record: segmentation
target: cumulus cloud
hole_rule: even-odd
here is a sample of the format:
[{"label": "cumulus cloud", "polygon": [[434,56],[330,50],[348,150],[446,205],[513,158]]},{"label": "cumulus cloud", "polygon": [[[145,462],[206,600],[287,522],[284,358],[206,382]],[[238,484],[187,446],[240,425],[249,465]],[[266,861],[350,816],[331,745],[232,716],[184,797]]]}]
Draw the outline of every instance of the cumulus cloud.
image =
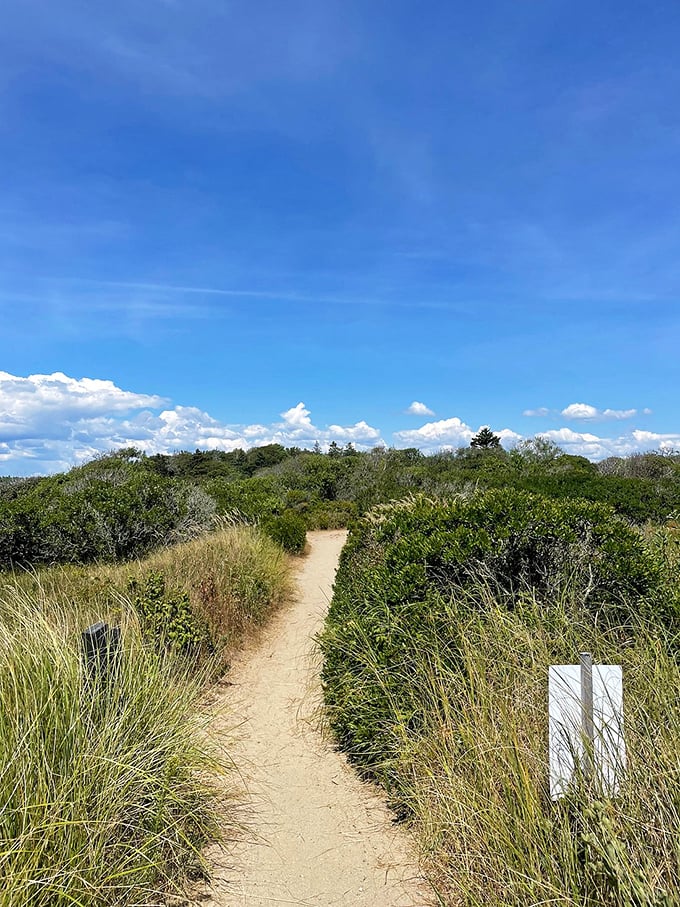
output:
[{"label": "cumulus cloud", "polygon": [[394,434],[397,441],[406,446],[413,446],[427,448],[446,446],[462,446],[468,444],[475,433],[469,426],[457,417],[425,423],[418,429],[399,431]]},{"label": "cumulus cloud", "polygon": [[[313,425],[310,411],[306,408],[304,403],[300,402],[296,406],[280,414],[284,422],[273,425],[274,431],[272,437],[275,441],[289,446],[294,445],[305,447],[313,446],[318,441],[323,447],[332,441],[345,444],[349,443],[372,444],[380,441],[380,431],[362,420],[350,426],[342,426],[334,423],[324,429]],[[259,443],[272,443],[271,440]]]},{"label": "cumulus cloud", "polygon": [[[325,450],[332,441],[344,445],[351,442],[360,449],[386,445],[379,429],[362,420],[349,425],[334,423],[318,426],[303,401],[285,410],[272,423],[226,424],[197,406],[171,405],[162,397],[125,390],[107,380],[68,377],[62,373],[18,377],[0,371],[0,471],[4,474],[39,474],[65,470],[100,453],[121,447],[136,446],[150,454],[202,448],[227,451],[273,443],[310,449],[317,441]],[[657,433],[636,428],[613,438],[564,426],[541,433],[567,452],[582,455],[594,460],[646,451],[680,449],[680,432]],[[395,431],[392,437],[396,447],[417,447],[426,452],[467,446],[478,431],[457,417],[427,421],[418,428]],[[494,429],[507,449],[515,445],[523,436],[510,428]],[[630,411],[596,410],[603,417],[617,419],[612,413],[626,413]],[[582,414],[596,409],[586,404],[574,404]]]},{"label": "cumulus cloud", "polygon": [[121,447],[135,446],[150,454],[200,448],[227,451],[274,443],[290,446],[311,447],[318,441],[324,448],[332,441],[343,445],[351,442],[360,447],[382,443],[379,430],[362,420],[347,426],[336,424],[320,427],[313,424],[310,412],[302,401],[279,415],[281,420],[268,425],[258,423],[235,425],[225,424],[198,407],[179,405],[163,408],[168,401],[162,397],[123,390],[110,381],[86,378],[76,379],[60,373],[19,377],[2,372],[0,376],[0,462],[4,473],[17,474],[46,473],[67,469],[102,452]]},{"label": "cumulus cloud", "polygon": [[622,457],[653,450],[662,451],[680,450],[680,432],[663,434],[636,429],[627,434],[614,437],[605,437],[586,432],[578,432],[566,427],[547,431],[540,433],[558,444],[566,453],[583,456],[596,461],[612,456]]},{"label": "cumulus cloud", "polygon": [[663,451],[680,450],[680,432],[674,433],[656,433],[637,429],[632,432],[632,436],[637,444],[646,450],[657,448]]},{"label": "cumulus cloud", "polygon": [[333,425],[329,426],[328,432],[323,433],[326,439],[331,440],[337,440],[339,436],[342,440],[353,441],[367,442],[371,441],[376,443],[381,441],[379,430],[372,427],[362,420],[351,426],[344,427],[337,425]]},{"label": "cumulus cloud", "polygon": [[561,411],[561,415],[566,418],[573,419],[592,419],[598,417],[598,410],[593,406],[583,403],[572,403],[566,407]]},{"label": "cumulus cloud", "polygon": [[309,431],[312,427],[310,416],[310,411],[305,407],[304,403],[300,402],[296,406],[280,414],[284,421],[284,425],[288,426],[295,431]]},{"label": "cumulus cloud", "polygon": [[123,414],[146,407],[157,407],[166,402],[163,397],[136,393],[118,388],[112,381],[86,378],[76,379],[59,372],[49,375],[36,374],[25,377],[14,376],[6,372],[0,372],[0,439],[12,439],[18,437],[41,437],[64,434],[65,429],[61,425],[113,413]]},{"label": "cumulus cloud", "polygon": [[435,415],[434,411],[429,408],[426,404],[414,400],[406,410],[406,414],[421,416],[431,416]]},{"label": "cumulus cloud", "polygon": [[[457,417],[425,423],[418,429],[395,432],[395,437],[400,445],[417,447],[425,451],[456,448],[469,445],[472,438],[479,431],[472,428]],[[504,446],[512,446],[522,439],[521,435],[509,429],[503,429],[494,433],[499,435]]]},{"label": "cumulus cloud", "polygon": [[523,411],[522,415],[528,417],[545,417],[551,414],[551,410],[545,407],[540,407],[535,409],[528,409]]},{"label": "cumulus cloud", "polygon": [[[566,418],[574,420],[585,420],[589,421],[602,420],[623,420],[631,418],[638,415],[638,409],[633,409],[619,410],[608,408],[601,410],[589,404],[581,403],[572,403],[566,407],[561,411],[561,415]],[[643,410],[644,414],[649,414],[650,410]]]}]

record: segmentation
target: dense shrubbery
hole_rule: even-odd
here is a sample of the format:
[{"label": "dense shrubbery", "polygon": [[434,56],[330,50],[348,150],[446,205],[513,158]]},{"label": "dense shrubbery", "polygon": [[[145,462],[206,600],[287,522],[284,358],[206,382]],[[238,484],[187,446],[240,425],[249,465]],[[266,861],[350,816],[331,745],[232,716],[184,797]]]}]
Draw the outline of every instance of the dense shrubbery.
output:
[{"label": "dense shrubbery", "polygon": [[[421,496],[374,509],[354,526],[341,559],[333,600],[322,639],[324,693],[333,730],[360,771],[383,782],[397,811],[412,818],[443,903],[523,907],[531,903],[623,907],[677,904],[680,869],[675,841],[680,814],[680,790],[677,772],[676,652],[680,610],[678,583],[680,543],[673,529],[650,532],[648,540],[604,505],[548,498],[509,490],[470,493],[439,502]],[[546,760],[546,688],[548,664],[572,662],[581,650],[592,650],[597,661],[623,663],[627,694],[629,779],[617,804],[594,799],[581,787],[561,809],[549,801]]]},{"label": "dense shrubbery", "polygon": [[510,453],[500,448],[468,448],[426,456],[416,449],[357,451],[332,445],[327,454],[271,445],[246,451],[202,451],[145,457],[139,450],[125,449],[63,474],[43,479],[6,479],[0,483],[0,567],[15,564],[112,560],[138,556],[166,543],[190,537],[210,525],[214,512],[252,523],[269,520],[291,510],[302,516],[308,529],[345,527],[372,507],[417,492],[438,496],[454,494],[471,487],[510,488],[539,493],[555,499],[578,498],[609,505],[632,522],[663,521],[680,510],[680,456],[638,455],[627,459],[611,458],[598,466],[581,457],[567,456],[551,443],[539,438],[523,443]]},{"label": "dense shrubbery", "polygon": [[[386,697],[394,697],[398,707],[410,710],[411,689],[402,685],[403,669],[425,643],[419,634],[433,630],[451,658],[456,658],[456,629],[438,618],[438,601],[453,595],[465,602],[467,588],[487,587],[491,598],[513,609],[523,594],[532,594],[546,610],[569,597],[593,620],[612,627],[665,607],[665,620],[676,620],[674,601],[661,599],[659,569],[637,531],[628,526],[608,507],[581,501],[560,501],[508,490],[471,493],[440,501],[419,497],[378,508],[356,525],[342,555],[324,643],[324,681],[337,732],[350,753],[370,767],[386,757],[381,739]],[[368,648],[381,665],[394,667],[383,679],[376,679],[371,666],[353,661],[347,652],[362,653]]]},{"label": "dense shrubbery", "polygon": [[215,509],[214,501],[199,488],[160,477],[123,453],[100,459],[67,473],[20,485],[12,500],[0,500],[0,566],[63,562],[82,563],[95,560],[118,560],[142,555],[161,545],[189,538],[209,526]]}]

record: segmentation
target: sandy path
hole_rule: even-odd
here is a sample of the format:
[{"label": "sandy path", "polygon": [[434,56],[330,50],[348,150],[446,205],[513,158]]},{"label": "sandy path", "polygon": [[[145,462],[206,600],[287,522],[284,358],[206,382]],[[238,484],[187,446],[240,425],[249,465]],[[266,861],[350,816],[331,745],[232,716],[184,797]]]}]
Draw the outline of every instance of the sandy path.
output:
[{"label": "sandy path", "polygon": [[230,729],[230,753],[242,776],[251,808],[248,837],[219,859],[210,891],[205,892],[201,902],[219,907],[270,907],[278,905],[377,907],[422,907],[430,902],[408,851],[406,832],[395,826],[375,789],[359,781],[342,756],[320,734],[315,716],[320,700],[318,665],[314,665],[312,637],[321,627],[330,597],[338,556],[346,536],[342,531],[309,533],[311,552],[303,561],[297,577],[299,593],[295,604],[278,615],[255,646],[237,657],[228,676],[232,683],[219,706]]}]

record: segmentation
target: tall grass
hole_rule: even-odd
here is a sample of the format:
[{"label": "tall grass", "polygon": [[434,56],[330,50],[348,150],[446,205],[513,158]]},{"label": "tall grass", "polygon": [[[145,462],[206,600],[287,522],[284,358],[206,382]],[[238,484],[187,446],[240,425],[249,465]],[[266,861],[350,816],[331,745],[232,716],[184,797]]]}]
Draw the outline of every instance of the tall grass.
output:
[{"label": "tall grass", "polygon": [[[423,724],[415,735],[399,721],[394,726],[396,760],[391,772],[398,798],[414,818],[429,865],[445,903],[477,905],[652,905],[675,904],[680,884],[679,846],[680,818],[680,711],[677,706],[680,671],[656,629],[640,626],[625,640],[573,623],[573,615],[560,609],[549,626],[495,606],[461,620],[454,603],[445,604],[451,619],[460,622],[460,648],[455,668],[436,646],[414,666],[410,678],[422,707]],[[578,661],[578,651],[589,647],[599,662],[623,664],[628,765],[624,787],[615,799],[596,798],[580,785],[566,801],[556,804],[549,799],[547,739],[547,674],[550,663]]]},{"label": "tall grass", "polygon": [[249,526],[231,526],[188,542],[159,550],[151,556],[121,564],[102,564],[87,566],[62,565],[33,571],[17,571],[0,575],[0,593],[16,593],[31,597],[47,615],[58,609],[74,630],[96,620],[116,619],[122,607],[131,608],[131,582],[140,582],[151,573],[162,573],[169,589],[188,595],[193,611],[208,622],[212,636],[225,651],[238,644],[243,635],[266,619],[271,611],[289,598],[292,589],[289,562],[282,550],[256,528]]},{"label": "tall grass", "polygon": [[205,743],[199,743],[196,697],[202,681],[144,649],[130,621],[125,627],[125,649],[117,676],[105,684],[87,685],[81,666],[78,641],[69,630],[70,617],[53,612],[49,617],[29,599],[14,594],[3,599],[2,607],[13,609],[10,625],[0,623],[0,876],[3,882],[0,898],[1,905],[140,904],[153,903],[152,895],[164,881],[183,875],[196,864],[199,847],[217,834],[215,790],[207,779],[217,766]]},{"label": "tall grass", "polygon": [[[289,592],[288,565],[278,549],[253,531],[234,529],[158,553],[147,560],[117,567],[56,568],[31,574],[4,574],[0,582],[0,907],[41,907],[162,904],[164,892],[178,889],[187,876],[201,871],[200,848],[223,835],[231,815],[215,784],[221,760],[206,730],[208,716],[200,708],[200,696],[214,667],[208,660],[200,667],[168,654],[159,655],[144,641],[127,593],[131,576],[162,570],[170,583],[186,590],[231,646]],[[123,651],[119,666],[108,678],[86,678],[80,657],[80,632],[95,619],[104,619],[122,626]]]}]

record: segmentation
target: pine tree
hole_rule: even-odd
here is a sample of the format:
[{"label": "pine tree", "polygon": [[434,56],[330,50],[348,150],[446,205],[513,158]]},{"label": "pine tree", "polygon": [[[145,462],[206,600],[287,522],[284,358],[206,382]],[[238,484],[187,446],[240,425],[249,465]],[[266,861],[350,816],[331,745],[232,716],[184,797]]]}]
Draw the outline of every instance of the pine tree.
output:
[{"label": "pine tree", "polygon": [[496,449],[500,448],[500,437],[494,434],[493,433],[488,426],[483,426],[480,430],[472,439],[470,443],[471,447],[479,449]]}]

